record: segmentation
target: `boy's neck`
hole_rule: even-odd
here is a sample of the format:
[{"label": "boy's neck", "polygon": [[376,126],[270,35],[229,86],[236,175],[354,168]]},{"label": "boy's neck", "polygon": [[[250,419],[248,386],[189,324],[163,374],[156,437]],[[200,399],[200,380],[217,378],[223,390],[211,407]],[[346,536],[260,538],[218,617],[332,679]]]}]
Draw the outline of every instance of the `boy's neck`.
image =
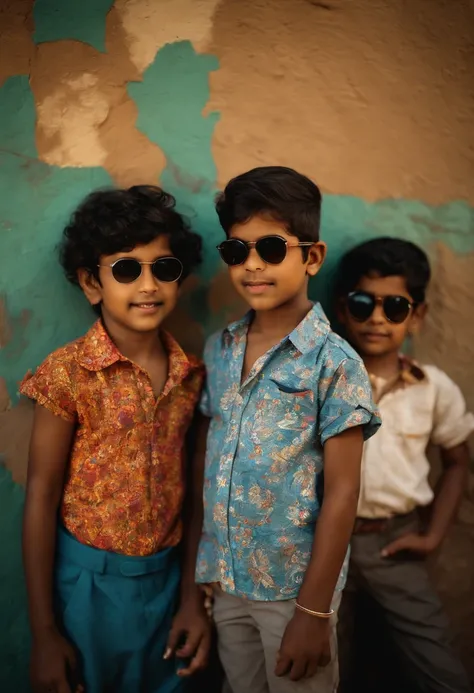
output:
[{"label": "boy's neck", "polygon": [[396,376],[400,369],[399,356],[398,351],[380,355],[363,355],[362,357],[367,370],[369,374],[387,380]]},{"label": "boy's neck", "polygon": [[254,317],[250,329],[253,334],[259,334],[275,341],[280,341],[294,330],[314,306],[305,294],[294,298],[292,301],[272,310],[264,311],[255,311]]},{"label": "boy's neck", "polygon": [[128,359],[140,365],[160,356],[164,353],[164,347],[160,338],[159,330],[148,332],[134,332],[116,323],[109,320],[103,316],[102,320],[107,331],[110,337],[122,355]]}]

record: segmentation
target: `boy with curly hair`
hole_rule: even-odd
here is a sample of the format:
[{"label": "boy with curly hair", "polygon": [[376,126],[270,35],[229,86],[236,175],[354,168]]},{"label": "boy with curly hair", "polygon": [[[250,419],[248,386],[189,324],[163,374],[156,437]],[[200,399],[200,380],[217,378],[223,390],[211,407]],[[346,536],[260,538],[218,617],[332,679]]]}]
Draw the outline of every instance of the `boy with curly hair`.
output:
[{"label": "boy with curly hair", "polygon": [[[209,642],[209,629],[201,592],[194,582],[195,547],[187,545],[187,522],[182,516],[186,485],[185,440],[201,390],[204,372],[200,362],[185,352],[161,326],[177,303],[179,284],[201,260],[201,240],[176,212],[174,198],[155,186],[135,186],[129,189],[93,192],[78,208],[64,232],[61,259],[68,280],[79,286],[100,317],[86,335],[50,354],[34,375],[25,377],[20,392],[36,402],[27,483],[23,540],[32,640],[31,677],[35,692],[71,693],[85,689],[89,693],[142,691],[148,693],[168,693],[183,690],[186,676],[205,665]],[[184,534],[182,560],[177,552]],[[177,666],[174,655],[186,663]]]}]

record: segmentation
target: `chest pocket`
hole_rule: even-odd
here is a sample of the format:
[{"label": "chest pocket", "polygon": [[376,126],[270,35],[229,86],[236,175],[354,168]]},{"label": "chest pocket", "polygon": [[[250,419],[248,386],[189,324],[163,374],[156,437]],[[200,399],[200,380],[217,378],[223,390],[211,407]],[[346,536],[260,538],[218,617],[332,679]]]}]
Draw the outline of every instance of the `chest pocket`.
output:
[{"label": "chest pocket", "polygon": [[407,440],[422,441],[428,442],[433,428],[433,404],[426,395],[425,388],[419,385],[411,385],[409,391],[411,397],[403,396],[406,391],[399,391],[387,396],[381,400],[381,410],[383,425],[390,429],[397,435]]},{"label": "chest pocket", "polygon": [[269,442],[288,445],[303,437],[314,433],[316,418],[316,405],[314,391],[307,389],[298,389],[270,378],[257,401],[250,424],[249,436],[254,444],[261,445]]}]

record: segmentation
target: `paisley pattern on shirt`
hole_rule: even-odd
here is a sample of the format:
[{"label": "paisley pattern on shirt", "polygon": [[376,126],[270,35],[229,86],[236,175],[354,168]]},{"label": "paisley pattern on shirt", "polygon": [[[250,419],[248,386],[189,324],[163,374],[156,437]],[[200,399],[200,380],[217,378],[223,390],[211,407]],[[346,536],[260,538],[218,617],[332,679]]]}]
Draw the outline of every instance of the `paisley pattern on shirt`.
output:
[{"label": "paisley pattern on shirt", "polygon": [[[197,579],[201,582],[220,582],[224,590],[256,600],[290,599],[297,595],[310,558],[313,539],[322,499],[323,445],[330,438],[353,426],[363,426],[365,439],[375,433],[380,422],[372,397],[368,376],[362,361],[346,342],[333,333],[320,306],[316,304],[296,329],[255,363],[246,381],[241,386],[241,375],[251,314],[208,340],[205,351],[207,382],[201,402],[202,413],[211,418],[206,459],[204,494],[205,516],[197,567]],[[337,587],[342,588],[345,580],[346,561]]]},{"label": "paisley pattern on shirt", "polygon": [[184,491],[184,443],[201,391],[204,373],[202,364],[192,356],[186,356],[175,340],[167,333],[161,334],[169,359],[168,379],[160,396],[156,399],[149,377],[145,371],[122,355],[99,320],[85,336],[57,350],[46,359],[34,375],[28,374],[21,385],[21,393],[34,400],[65,420],[76,424],[61,508],[63,525],[81,542],[104,550],[135,556],[147,555],[180,542],[182,530],[180,517]]}]

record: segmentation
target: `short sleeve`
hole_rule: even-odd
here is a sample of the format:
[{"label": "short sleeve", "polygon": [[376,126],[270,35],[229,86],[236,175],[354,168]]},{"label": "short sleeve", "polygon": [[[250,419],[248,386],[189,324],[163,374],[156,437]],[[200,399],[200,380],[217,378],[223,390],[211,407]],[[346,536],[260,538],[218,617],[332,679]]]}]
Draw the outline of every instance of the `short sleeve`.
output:
[{"label": "short sleeve", "polygon": [[465,400],[459,387],[442,371],[433,367],[429,369],[428,374],[436,388],[436,395],[433,420],[433,428],[431,438],[431,443],[446,449],[454,447],[466,441],[469,436],[474,432],[474,417],[472,413],[467,412]]},{"label": "short sleeve", "polygon": [[58,352],[54,352],[41,364],[34,375],[30,373],[26,375],[20,386],[20,393],[41,405],[56,415],[67,421],[72,422],[76,421],[76,403],[68,371],[67,365]]},{"label": "short sleeve", "polygon": [[320,403],[319,424],[319,433],[322,445],[330,438],[338,435],[351,427],[363,426],[364,441],[368,439],[377,431],[381,424],[380,416],[372,398],[372,390],[366,369],[362,362],[354,358],[346,358],[331,375],[323,378],[320,383],[319,399]]}]

